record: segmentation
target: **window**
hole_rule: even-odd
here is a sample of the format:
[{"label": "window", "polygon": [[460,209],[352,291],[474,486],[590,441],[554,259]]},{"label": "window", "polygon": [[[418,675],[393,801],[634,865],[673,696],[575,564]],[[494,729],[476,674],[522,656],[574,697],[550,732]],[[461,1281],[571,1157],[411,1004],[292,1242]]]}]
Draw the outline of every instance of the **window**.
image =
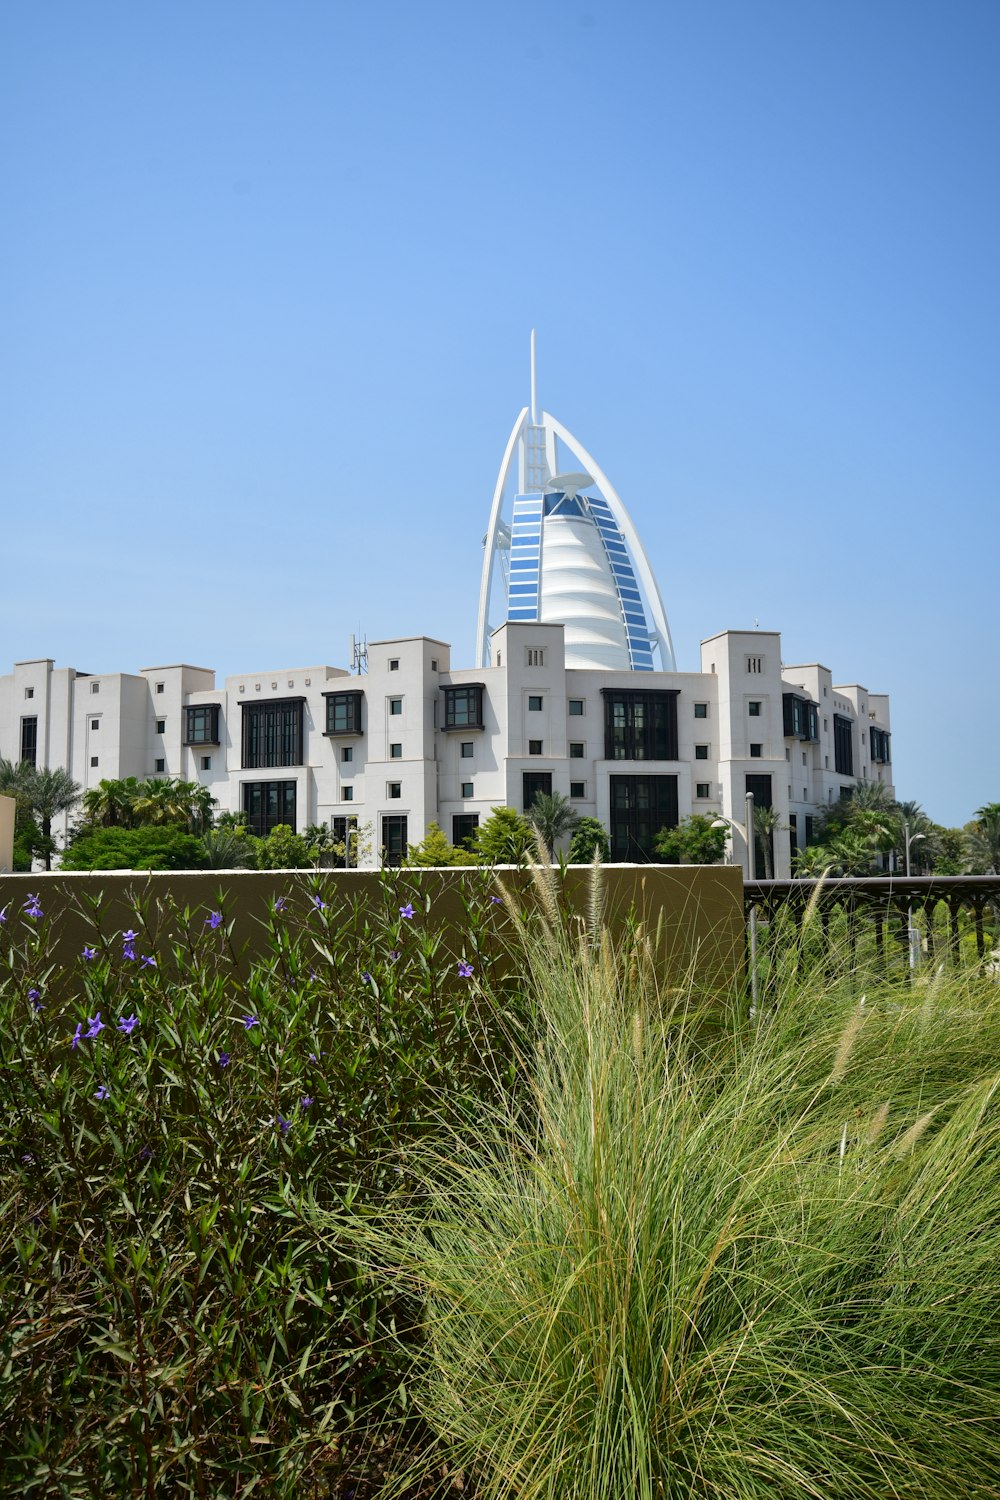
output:
[{"label": "window", "polygon": [[202,756],[200,759],[200,766],[202,771],[210,771],[212,766],[212,760],[211,756]]},{"label": "window", "polygon": [[529,755],[543,755],[543,741],[538,739],[531,739],[528,743],[528,751]]},{"label": "window", "polygon": [[526,648],[526,664],[530,667],[540,667],[544,666],[544,648],[529,648]]},{"label": "window", "polygon": [[570,758],[584,758],[585,754],[585,744],[582,742],[570,742],[569,747],[569,752]]},{"label": "window", "polygon": [[389,700],[389,712],[391,716],[400,716],[402,713],[402,698],[398,697],[394,697]]},{"label": "window", "polygon": [[90,759],[90,764],[91,768],[97,768],[99,764],[99,758],[96,756],[92,756]]},{"label": "window", "polygon": [[818,705],[796,694],[786,693],[782,695],[783,711],[783,731],[786,736],[812,741],[818,739]]},{"label": "window", "polygon": [[444,691],[445,699],[445,730],[464,729],[483,729],[483,684],[467,684],[460,686],[446,687]]},{"label": "window", "polygon": [[610,760],[675,760],[677,756],[677,690],[626,690],[602,689],[605,711],[605,757]]},{"label": "window", "polygon": [[654,856],[653,841],[662,829],[677,826],[678,817],[677,777],[649,775],[628,776],[614,775],[610,777],[610,833],[612,861],[645,862]]},{"label": "window", "polygon": [[694,712],[695,719],[708,719],[708,703],[702,702],[697,702],[693,704]]},{"label": "window", "polygon": [[382,815],[382,842],[383,864],[391,866],[399,866],[407,851],[408,836],[406,815]]},{"label": "window", "polygon": [[399,658],[391,658],[388,663],[390,671],[398,671],[399,667]]},{"label": "window", "polygon": [[154,768],[156,773],[161,773],[165,772],[165,758],[157,758],[154,763]]},{"label": "window", "polygon": [[473,758],[474,752],[474,742],[461,742],[460,754],[462,758]]},{"label": "window", "polygon": [[394,742],[390,744],[390,758],[402,758],[402,742]]},{"label": "window", "polygon": [[397,781],[387,783],[387,796],[391,799],[401,799],[401,783]]},{"label": "window", "polygon": [[31,716],[21,718],[20,751],[20,760],[35,765],[37,758],[37,729],[38,721],[37,716]]},{"label": "window", "polygon": [[696,797],[700,799],[706,799],[711,797],[711,783],[696,783]]},{"label": "window", "polygon": [[341,801],[350,801],[354,800],[354,788],[350,785],[344,785],[341,789]]},{"label": "window", "polygon": [[528,712],[540,712],[543,708],[543,697],[540,695],[529,695],[528,700]]},{"label": "window", "polygon": [[356,815],[334,816],[331,821],[331,830],[334,841],[338,848],[332,852],[332,863],[334,868],[353,868],[357,866],[358,858],[358,841],[357,837],[358,819]]},{"label": "window", "polygon": [[584,712],[584,700],[572,698],[568,700],[568,710],[569,716],[583,716]]},{"label": "window", "polygon": [[577,800],[586,798],[586,784],[582,781],[570,781],[570,798]]},{"label": "window", "polygon": [[158,719],[156,722],[156,733],[161,735],[165,733],[166,724],[164,719]]},{"label": "window", "polygon": [[303,763],[303,698],[243,702],[242,741],[242,765],[246,768],[271,767],[299,765]]},{"label": "window", "polygon": [[700,760],[709,760],[709,745],[705,744],[696,744],[694,748],[695,752],[695,759]]},{"label": "window", "polygon": [[91,694],[98,694],[100,690],[100,685],[98,681],[92,681],[90,685],[90,690]]},{"label": "window", "polygon": [[333,736],[359,735],[363,734],[361,705],[364,694],[360,691],[353,691],[325,693],[326,707],[326,735]]},{"label": "window", "polygon": [[873,727],[869,730],[871,760],[877,764],[890,764],[890,732]]},{"label": "window", "polygon": [[92,732],[98,731],[100,727],[100,718],[92,718],[90,722],[90,727]]},{"label": "window", "polygon": [[802,763],[804,766],[808,764],[808,758],[806,752],[802,752]]},{"label": "window", "polygon": [[461,794],[463,798],[471,798],[474,794],[474,784],[471,782],[463,782],[461,785]]},{"label": "window", "polygon": [[764,657],[755,655],[747,655],[745,659],[745,669],[748,674],[761,674],[764,670]]},{"label": "window", "polygon": [[[772,804],[772,793],[771,776],[767,774],[753,774],[747,773],[745,781],[745,791],[754,795],[754,809],[762,807],[770,808]],[[754,838],[754,857],[753,862],[755,879],[763,879],[765,870],[763,844],[760,836]]]},{"label": "window", "polygon": [[750,743],[750,758],[762,758],[762,743]]},{"label": "window", "polygon": [[748,715],[752,717],[759,717],[761,713],[761,702],[752,700],[748,702]]},{"label": "window", "polygon": [[438,659],[431,659],[430,663],[430,667],[431,671],[436,673],[438,670]]},{"label": "window", "polygon": [[165,684],[162,682],[157,682],[155,685],[155,694],[163,694],[165,690]]},{"label": "window", "polygon": [[479,815],[475,813],[454,814],[452,820],[452,842],[455,847],[469,847],[469,841],[474,838],[475,833],[479,825]]},{"label": "window", "polygon": [[837,773],[845,775],[853,775],[852,721],[835,713],[833,717],[834,729],[834,745],[835,769]]},{"label": "window", "polygon": [[210,744],[220,744],[219,721],[220,709],[219,705],[200,705],[185,707],[185,729],[183,743],[187,745]]},{"label": "window", "polygon": [[522,772],[523,811],[528,812],[534,804],[536,796],[540,793],[551,796],[552,788],[552,772],[536,772]]},{"label": "window", "polygon": [[294,832],[296,828],[296,782],[292,781],[244,782],[242,789],[242,807],[247,816],[247,822],[250,832],[259,837],[266,837],[274,826],[286,825]]},{"label": "window", "polygon": [[29,686],[24,689],[24,696],[27,701],[34,698],[34,687]]},{"label": "window", "polygon": [[353,746],[341,747],[340,758],[342,763],[351,763],[353,760]]}]

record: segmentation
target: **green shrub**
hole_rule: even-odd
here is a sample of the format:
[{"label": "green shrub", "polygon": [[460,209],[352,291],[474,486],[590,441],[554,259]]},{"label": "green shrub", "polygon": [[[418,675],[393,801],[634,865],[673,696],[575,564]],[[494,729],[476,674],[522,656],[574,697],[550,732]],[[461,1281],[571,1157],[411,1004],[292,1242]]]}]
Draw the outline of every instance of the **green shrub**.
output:
[{"label": "green shrub", "polygon": [[207,863],[207,852],[201,839],[174,826],[144,826],[133,828],[92,826],[82,830],[63,854],[60,867],[67,870],[108,870],[121,869],[176,870],[203,868]]}]

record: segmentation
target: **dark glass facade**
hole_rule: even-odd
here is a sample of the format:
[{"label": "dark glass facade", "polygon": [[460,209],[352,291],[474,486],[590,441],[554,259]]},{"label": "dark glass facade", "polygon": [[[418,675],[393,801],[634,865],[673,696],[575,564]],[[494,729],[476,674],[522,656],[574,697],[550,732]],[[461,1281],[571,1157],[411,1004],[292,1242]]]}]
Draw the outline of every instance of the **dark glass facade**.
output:
[{"label": "dark glass facade", "polygon": [[552,795],[552,771],[527,771],[522,773],[522,793],[523,809],[526,813],[531,809],[538,794]]},{"label": "dark glass facade", "polygon": [[609,760],[676,760],[678,755],[677,726],[677,690],[642,690],[602,689],[605,708],[605,758]]},{"label": "dark glass facade", "polygon": [[818,704],[793,693],[783,693],[783,721],[784,735],[814,742],[819,736]]},{"label": "dark glass facade", "polygon": [[840,715],[834,714],[833,722],[835,769],[838,774],[853,775],[853,728],[851,720]]},{"label": "dark glass facade", "polygon": [[189,746],[210,744],[215,745],[220,743],[219,730],[220,705],[198,705],[185,707],[185,721],[184,744]]},{"label": "dark glass facade", "polygon": [[869,732],[871,759],[875,764],[889,764],[891,759],[890,748],[890,734],[886,731],[872,727]]},{"label": "dark glass facade", "polygon": [[243,810],[246,814],[250,831],[260,837],[266,837],[272,828],[280,824],[296,830],[296,781],[243,782],[242,795]]},{"label": "dark glass facade", "polygon": [[617,862],[647,862],[655,857],[653,841],[661,829],[675,827],[678,822],[677,776],[611,776],[610,780],[610,821],[611,859]]},{"label": "dark glass facade", "polygon": [[362,707],[363,693],[357,690],[342,692],[332,692],[324,694],[326,701],[326,734],[332,736],[362,735],[363,731],[362,726]]},{"label": "dark glass facade", "polygon": [[465,846],[467,842],[475,833],[479,825],[479,815],[475,813],[453,815],[452,822],[452,842],[455,847]]},{"label": "dark glass facade", "polygon": [[408,824],[406,815],[383,815],[381,821],[382,835],[383,865],[400,866],[406,854],[408,841]]},{"label": "dark glass facade", "polygon": [[303,698],[242,703],[242,764],[244,768],[261,768],[299,765],[303,763]]},{"label": "dark glass facade", "polygon": [[20,750],[20,760],[35,766],[37,759],[37,743],[38,735],[37,731],[38,721],[37,716],[26,716],[21,719]]},{"label": "dark glass facade", "polygon": [[483,684],[467,684],[459,686],[444,687],[445,706],[444,725],[445,730],[462,729],[480,729],[484,728],[483,715]]}]

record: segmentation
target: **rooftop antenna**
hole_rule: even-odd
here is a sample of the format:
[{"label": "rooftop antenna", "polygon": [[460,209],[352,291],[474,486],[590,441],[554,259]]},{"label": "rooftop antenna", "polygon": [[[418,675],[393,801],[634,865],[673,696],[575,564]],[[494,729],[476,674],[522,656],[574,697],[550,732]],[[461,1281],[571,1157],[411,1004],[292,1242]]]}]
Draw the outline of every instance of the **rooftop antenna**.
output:
[{"label": "rooftop antenna", "polygon": [[530,336],[530,421],[532,426],[537,426],[536,371],[536,332],[532,328]]},{"label": "rooftop antenna", "polygon": [[351,659],[351,671],[355,674],[368,673],[368,650],[366,637],[358,638],[353,632],[350,639]]}]

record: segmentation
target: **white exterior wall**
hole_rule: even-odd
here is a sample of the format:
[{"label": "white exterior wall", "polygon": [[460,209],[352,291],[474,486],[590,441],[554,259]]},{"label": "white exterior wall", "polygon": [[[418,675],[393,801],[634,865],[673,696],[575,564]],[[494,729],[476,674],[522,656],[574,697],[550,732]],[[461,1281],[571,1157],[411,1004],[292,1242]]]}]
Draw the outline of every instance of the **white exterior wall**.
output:
[{"label": "white exterior wall", "polygon": [[[492,635],[489,667],[451,670],[450,646],[423,636],[370,644],[367,673],[356,677],[329,665],[238,674],[217,691],[212,670],[182,665],[143,669],[139,674],[81,675],[45,660],[22,663],[0,681],[0,756],[19,759],[21,720],[27,712],[38,718],[38,763],[65,765],[85,790],[106,777],[173,775],[208,786],[221,811],[241,811],[246,782],[294,781],[297,830],[338,817],[354,816],[371,846],[365,863],[377,863],[384,816],[405,815],[408,843],[417,843],[434,820],[451,840],[454,816],[474,813],[482,823],[498,804],[523,809],[523,772],[550,771],[553,791],[569,797],[572,783],[583,783],[583,795],[572,797],[575,810],[610,825],[611,776],[656,775],[676,777],[679,819],[698,812],[732,821],[731,858],[743,864],[746,775],[770,775],[772,803],[785,827],[794,815],[799,846],[805,842],[805,818],[815,816],[857,781],[881,779],[891,784],[891,766],[874,766],[870,757],[870,726],[889,730],[889,699],[857,685],[834,687],[829,670],[818,664],[782,668],[778,633],[727,630],[701,643],[702,672],[674,673],[566,669],[563,625],[509,622]],[[604,688],[676,692],[677,761],[618,761],[605,758]],[[303,698],[302,760],[296,766],[257,768],[242,766],[242,704],[285,698]],[[446,729],[444,688],[482,683],[484,729]],[[362,734],[346,738],[326,734],[326,693],[363,692]],[[793,691],[818,704],[819,739],[812,743],[784,736],[783,695]],[[186,707],[212,704],[219,706],[219,745],[185,745]],[[854,777],[835,773],[833,713],[838,712],[854,724]],[[789,835],[774,838],[776,877],[790,874]],[[570,699],[583,701],[583,714],[569,716]],[[543,699],[540,711],[528,707],[532,696]],[[583,756],[570,755],[572,744],[583,744]],[[531,741],[541,741],[541,754],[531,754]],[[401,713],[391,713],[392,700],[401,699]]]}]

